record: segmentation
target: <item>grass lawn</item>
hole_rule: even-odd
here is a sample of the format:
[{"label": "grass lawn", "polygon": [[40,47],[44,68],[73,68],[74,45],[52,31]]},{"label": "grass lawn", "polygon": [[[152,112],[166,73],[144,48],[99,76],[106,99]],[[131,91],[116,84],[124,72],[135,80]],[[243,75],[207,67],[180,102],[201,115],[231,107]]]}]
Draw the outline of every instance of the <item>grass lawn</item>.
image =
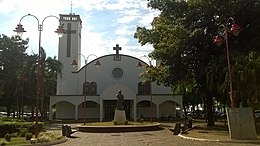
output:
[{"label": "grass lawn", "polygon": [[[55,133],[51,133],[43,132],[44,133],[40,133],[38,137],[38,143],[54,142],[55,141],[63,139],[63,137],[59,134]],[[30,145],[30,140],[25,140],[25,137],[12,137],[10,142],[6,142],[4,138],[0,138],[0,146],[4,140],[6,143],[6,145],[19,146]]]},{"label": "grass lawn", "polygon": [[[30,140],[25,140],[25,137],[12,137],[10,142],[6,142],[6,145],[12,145],[19,146],[26,145],[30,144]],[[2,142],[6,140],[4,138],[0,138],[0,145],[1,143]]]},{"label": "grass lawn", "polygon": [[[111,121],[107,122],[100,122],[86,123],[86,126],[115,126],[117,125],[113,125],[115,124]],[[151,123],[150,122],[146,122],[140,123],[138,122],[128,121],[128,124],[126,125],[151,125]],[[153,124],[157,123],[158,122],[154,122]]]},{"label": "grass lawn", "polygon": [[[223,140],[230,140],[229,132],[228,129],[228,125],[223,123],[224,122],[215,122],[215,126],[207,126],[207,123],[199,123],[196,127],[184,134],[183,135],[190,137],[206,139]],[[260,126],[258,123],[256,129],[257,127],[257,138],[260,139]]]}]

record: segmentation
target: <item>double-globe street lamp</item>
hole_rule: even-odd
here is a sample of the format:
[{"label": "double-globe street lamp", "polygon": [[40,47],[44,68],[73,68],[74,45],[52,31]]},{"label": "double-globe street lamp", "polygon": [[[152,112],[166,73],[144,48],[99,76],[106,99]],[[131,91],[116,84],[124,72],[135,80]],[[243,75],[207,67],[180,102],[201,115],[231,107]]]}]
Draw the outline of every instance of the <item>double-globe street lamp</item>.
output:
[{"label": "double-globe street lamp", "polygon": [[[152,116],[152,82],[150,77],[149,79],[149,88],[150,102],[150,122],[153,123]],[[141,56],[140,59],[144,57],[148,59],[149,63],[149,67],[152,67],[152,62],[150,61],[152,61],[148,56],[144,55],[145,56]],[[136,67],[140,68],[143,67],[142,63],[139,61],[136,65]]]},{"label": "double-globe street lamp", "polygon": [[[17,26],[14,31],[16,32],[18,36],[22,36],[23,33],[27,31],[24,30],[22,23],[21,25],[21,21],[26,17],[29,16],[33,17],[37,20],[38,26],[39,35],[38,46],[38,57],[37,64],[38,62],[37,71],[37,76],[38,74],[36,81],[37,79],[36,92],[36,111],[35,128],[35,137],[37,138],[39,133],[38,128],[38,116],[39,98],[41,90],[41,70],[42,66],[41,57],[42,57],[41,50],[41,33],[43,30],[43,25],[44,21],[48,18],[53,17],[59,20],[60,20],[59,18],[53,15],[46,16],[40,23],[39,19],[34,15],[28,14],[24,16],[20,19],[18,26],[17,24]],[[58,33],[59,37],[62,37],[65,32],[62,25],[59,25],[57,31],[56,29],[55,33]]]},{"label": "double-globe street lamp", "polygon": [[[85,63],[86,67],[85,65],[84,76],[83,91],[84,99],[83,110],[84,108],[83,112],[84,120],[84,126],[86,123],[86,115],[87,117],[86,113],[87,114],[86,110],[87,106],[86,104],[87,98],[87,93],[86,88],[87,90],[86,84],[87,80],[86,79],[87,75],[86,77],[87,73],[87,66],[88,58],[91,56],[96,56],[94,57],[98,58],[95,54],[91,54],[87,56],[87,58],[82,54],[77,54],[80,55],[84,58]],[[79,65],[78,64],[76,60],[76,56],[71,63],[71,65],[75,66]],[[99,67],[101,64],[99,60],[97,60],[94,65],[96,65],[96,67]]]},{"label": "double-globe street lamp", "polygon": [[226,45],[226,54],[228,70],[229,89],[229,95],[231,102],[231,107],[236,107],[235,95],[234,94],[233,90],[232,77],[230,61],[229,48],[228,40],[229,34],[231,34],[236,37],[238,36],[241,30],[239,25],[235,23],[234,18],[230,17],[231,18],[228,18],[225,24],[221,24],[218,28],[218,34],[216,35],[213,43],[217,45],[217,46],[221,46],[225,41]]}]

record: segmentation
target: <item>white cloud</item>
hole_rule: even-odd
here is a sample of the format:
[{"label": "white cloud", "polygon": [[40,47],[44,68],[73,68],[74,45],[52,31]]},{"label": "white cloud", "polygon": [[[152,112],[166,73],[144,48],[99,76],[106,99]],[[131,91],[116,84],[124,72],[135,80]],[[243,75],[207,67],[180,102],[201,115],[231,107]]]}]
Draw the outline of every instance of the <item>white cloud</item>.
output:
[{"label": "white cloud", "polygon": [[2,2],[0,2],[1,6],[0,4],[0,13],[4,13],[2,14],[6,13],[10,13],[15,10],[16,4],[16,2],[14,1],[6,0],[2,0]]},{"label": "white cloud", "polygon": [[122,23],[128,23],[132,21],[133,21],[139,17],[137,16],[132,16],[134,15],[130,16],[132,15],[126,15],[122,17],[118,19],[117,18],[117,22]]},{"label": "white cloud", "polygon": [[115,32],[115,34],[120,35],[133,35],[135,31],[132,31],[129,26],[124,26],[120,28],[118,28]]},{"label": "white cloud", "polygon": [[[147,6],[147,0],[118,0],[111,3],[111,0],[73,0],[72,8],[72,12],[80,15],[83,27],[82,32],[82,54],[86,55],[93,54],[99,56],[116,53],[112,48],[117,44],[123,47],[121,53],[138,57],[144,55],[146,55],[151,52],[152,48],[151,46],[140,46],[132,35],[134,34],[136,26],[150,26],[154,16],[158,15],[158,12],[150,10]],[[13,29],[15,28],[21,17],[29,13],[35,15],[41,22],[45,16],[52,15],[59,16],[59,14],[69,14],[71,10],[71,0],[46,0],[42,1],[36,0],[0,0],[0,20],[5,20],[0,22],[0,32],[9,36],[14,35]],[[58,27],[58,21],[54,18],[47,18],[44,22],[44,27],[42,33],[42,45],[46,51],[48,56],[52,57],[58,54],[58,37],[53,31]],[[38,53],[38,40],[37,21],[31,17],[26,17],[21,21],[26,31],[23,36],[24,39],[28,38],[30,39],[28,52]],[[102,12],[104,21],[100,24],[90,23],[91,20],[102,19],[96,16],[95,12]],[[112,29],[113,34],[106,33],[106,29]]]},{"label": "white cloud", "polygon": [[149,13],[147,14],[142,17],[141,18],[138,22],[139,22],[139,24],[146,27],[151,26],[151,24],[153,20],[154,16],[155,17],[159,15],[156,13]]}]

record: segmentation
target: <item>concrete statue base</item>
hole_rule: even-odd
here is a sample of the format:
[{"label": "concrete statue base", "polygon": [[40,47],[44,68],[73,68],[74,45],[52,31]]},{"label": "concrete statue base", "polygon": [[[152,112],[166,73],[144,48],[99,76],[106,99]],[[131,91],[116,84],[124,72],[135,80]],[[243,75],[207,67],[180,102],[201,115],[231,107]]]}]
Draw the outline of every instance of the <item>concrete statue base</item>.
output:
[{"label": "concrete statue base", "polygon": [[125,124],[126,118],[125,110],[115,110],[114,121],[115,122],[118,124]]},{"label": "concrete statue base", "polygon": [[228,122],[230,138],[232,139],[247,140],[257,139],[257,137],[255,125],[253,115],[252,108],[228,108],[226,109]]}]

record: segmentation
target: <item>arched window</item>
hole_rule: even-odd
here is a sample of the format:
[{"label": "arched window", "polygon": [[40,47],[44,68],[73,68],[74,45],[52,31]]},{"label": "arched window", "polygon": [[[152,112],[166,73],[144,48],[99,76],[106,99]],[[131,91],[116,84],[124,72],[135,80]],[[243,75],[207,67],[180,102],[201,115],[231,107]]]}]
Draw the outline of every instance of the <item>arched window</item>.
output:
[{"label": "arched window", "polygon": [[83,84],[83,95],[86,95],[84,94],[89,95],[97,95],[97,84],[94,82],[88,83],[90,82],[86,82],[84,83]]},{"label": "arched window", "polygon": [[150,101],[148,101],[144,100],[146,101],[142,101],[138,103],[137,102],[137,107],[150,107]]},{"label": "arched window", "polygon": [[95,82],[91,82],[90,87],[90,95],[97,95],[97,84]]},{"label": "arched window", "polygon": [[88,82],[84,82],[83,85],[83,95],[88,95],[90,92],[90,83]]},{"label": "arched window", "polygon": [[145,95],[149,95],[150,93],[150,82],[139,82],[138,85],[138,94]]}]

